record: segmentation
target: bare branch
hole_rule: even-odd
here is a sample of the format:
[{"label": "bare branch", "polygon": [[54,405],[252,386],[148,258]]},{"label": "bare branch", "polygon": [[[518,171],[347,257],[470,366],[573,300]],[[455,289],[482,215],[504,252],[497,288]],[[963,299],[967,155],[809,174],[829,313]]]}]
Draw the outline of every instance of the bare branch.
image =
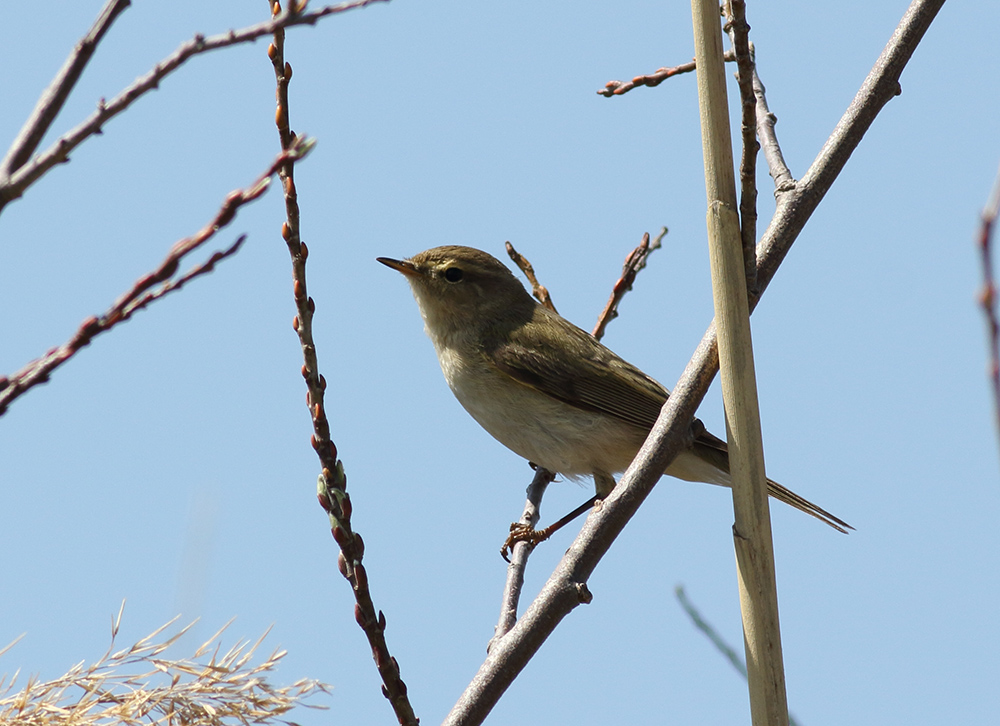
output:
[{"label": "bare branch", "polygon": [[[538,522],[541,502],[548,484],[555,479],[555,474],[539,466],[527,492],[527,499],[522,516],[518,522],[511,525],[511,532],[500,553],[509,564],[502,602],[500,618],[487,650],[514,626],[527,561],[536,544],[548,538],[553,533],[588,509],[593,504],[592,500],[543,530],[534,530]],[[651,245],[648,233],[644,235],[642,243],[626,258],[622,276],[616,283],[609,301],[601,315],[593,334],[599,341],[609,321],[617,317],[617,307],[622,297],[631,287],[638,272],[644,268],[649,254],[660,247],[668,228],[664,227]],[[527,276],[539,301],[547,301],[550,309],[555,310],[547,290],[538,282],[531,264],[507,242],[507,250],[510,257]],[[512,552],[508,560],[508,546]]]},{"label": "bare branch", "polygon": [[[768,162],[770,175],[774,178],[778,192],[783,191],[795,183],[784,161],[774,133],[775,117],[768,108],[763,85],[753,64],[752,77],[754,94],[756,98],[756,129],[762,149]],[[635,77],[630,82],[611,81],[597,93],[606,97],[621,95],[639,86],[654,87],[671,76],[696,71],[696,62],[692,62],[675,67],[663,68],[649,75]],[[737,61],[735,52],[731,50],[724,53],[724,58],[728,63]],[[748,43],[750,59],[752,64],[755,53],[753,43]]]},{"label": "bare branch", "polygon": [[618,307],[625,294],[630,290],[639,271],[644,268],[649,255],[655,250],[662,246],[662,241],[668,230],[664,226],[656,239],[650,245],[648,233],[644,233],[642,241],[627,257],[624,264],[621,276],[615,283],[610,297],[599,317],[592,334],[597,340],[601,340],[608,324],[618,316]]},{"label": "bare branch", "polygon": [[[508,538],[500,553],[509,564],[502,599],[500,618],[493,637],[487,647],[488,652],[493,643],[504,636],[515,624],[524,575],[529,557],[535,545],[527,540],[516,541],[511,546],[511,554],[508,560],[507,550],[512,538]],[[539,520],[541,503],[548,485],[555,479],[556,474],[542,467],[536,467],[536,473],[527,489],[527,498],[521,518],[511,528],[512,534],[517,526],[526,531],[533,531]],[[552,311],[557,312],[547,288],[540,284],[530,262],[507,241],[504,245],[509,256],[527,278],[532,287],[532,293],[540,303]]]},{"label": "bare branch", "polygon": [[552,311],[557,312],[547,289],[539,283],[530,262],[514,248],[508,240],[505,244],[506,250],[511,259],[525,275],[532,287],[532,293],[540,303]]},{"label": "bare branch", "polygon": [[1000,436],[1000,324],[997,313],[997,294],[992,259],[992,234],[1000,207],[1000,171],[998,171],[989,199],[981,215],[981,223],[978,242],[980,252],[983,277],[983,285],[980,297],[980,304],[987,322],[989,359],[988,373],[993,393],[997,432]]},{"label": "bare branch", "polygon": [[0,416],[5,413],[11,402],[35,386],[47,381],[53,371],[68,360],[97,336],[131,317],[133,313],[169,293],[179,289],[188,281],[211,271],[217,262],[235,253],[243,241],[242,237],[230,248],[215,253],[205,262],[176,279],[174,277],[183,258],[204,244],[233,220],[240,207],[259,198],[268,189],[270,176],[289,160],[305,157],[314,143],[309,140],[301,140],[296,146],[278,155],[267,171],[248,187],[229,194],[214,218],[196,234],[175,243],[166,257],[156,269],[140,278],[103,315],[86,319],[70,340],[29,364],[8,378],[0,376]]},{"label": "bare branch", "polygon": [[174,281],[167,281],[159,288],[149,292],[127,306],[122,316],[122,320],[126,319],[136,311],[146,306],[153,301],[170,293],[180,289],[188,282],[193,279],[213,271],[215,264],[222,260],[235,254],[242,246],[248,235],[243,234],[228,248],[214,252],[208,260],[201,264],[197,265]]},{"label": "bare branch", "polygon": [[[697,629],[701,631],[712,643],[716,648],[746,680],[747,672],[745,664],[735,648],[727,643],[715,629],[700,613],[686,595],[683,586],[679,585],[675,587],[675,594],[681,606]],[[788,719],[789,726],[798,726],[798,723],[790,713]]]},{"label": "bare branch", "polygon": [[108,0],[89,31],[76,45],[63,65],[39,99],[35,107],[0,164],[0,178],[5,177],[25,163],[36,148],[62,108],[71,91],[79,79],[99,43],[114,21],[130,4],[130,0]]},{"label": "bare branch", "polygon": [[716,648],[746,680],[747,672],[745,664],[737,651],[722,638],[710,623],[705,620],[687,597],[683,586],[679,585],[675,587],[675,595],[682,607],[697,629],[707,636]]},{"label": "bare branch", "polygon": [[742,151],[740,169],[740,220],[747,289],[752,291],[756,285],[756,261],[755,256],[757,217],[756,159],[759,146],[757,139],[757,122],[753,78],[755,71],[755,63],[748,37],[750,27],[745,19],[745,0],[730,0],[726,3],[727,17],[726,28],[732,43],[737,65],[737,78],[741,102],[741,123]]},{"label": "bare branch", "polygon": [[[769,108],[766,97],[766,90],[758,74],[755,66],[753,72],[753,88],[756,101],[756,108],[755,112],[757,133],[769,168],[769,173],[774,181],[776,195],[794,188],[795,181],[783,157],[775,132],[776,118]],[[751,56],[754,57],[754,47],[751,42],[750,47]]]},{"label": "bare branch", "polygon": [[48,148],[8,176],[0,175],[0,211],[9,202],[21,196],[26,189],[54,166],[68,161],[70,152],[89,136],[99,133],[106,122],[126,109],[138,98],[157,87],[162,79],[195,55],[242,43],[251,42],[262,36],[273,34],[276,30],[296,25],[314,24],[323,17],[389,0],[353,0],[340,4],[327,6],[308,13],[299,13],[293,8],[267,22],[209,37],[198,35],[185,43],[110,101],[99,100],[97,109],[83,122],[58,139]]},{"label": "bare branch", "polygon": [[[714,324],[710,326],[673,391],[640,452],[609,497],[591,513],[578,536],[537,597],[508,635],[495,643],[484,663],[446,719],[444,724],[480,724],[516,676],[566,615],[591,598],[586,584],[590,574],[690,436],[690,423],[719,366]],[[780,197],[777,210],[757,249],[759,290],[749,301],[753,308],[801,230],[884,105],[899,91],[898,78],[944,0],[914,0],[855,98],[801,182],[792,190]]]},{"label": "bare branch", "polygon": [[[630,81],[625,82],[614,80],[607,83],[604,88],[598,90],[597,94],[607,97],[618,96],[641,86],[654,87],[673,76],[685,73],[690,73],[696,71],[696,62],[692,61],[675,67],[663,67],[652,73],[647,75],[636,76]],[[727,62],[735,61],[735,56],[731,51],[727,51],[724,57]]]},{"label": "bare branch", "polygon": [[[290,159],[277,169],[285,198],[286,218],[281,231],[291,257],[294,299],[297,311],[292,325],[298,334],[303,355],[302,373],[308,390],[307,399],[313,425],[312,445],[323,469],[318,481],[318,501],[328,515],[333,536],[339,547],[338,564],[340,572],[350,583],[356,600],[355,618],[367,637],[379,673],[383,682],[383,693],[389,701],[400,724],[416,725],[418,720],[409,701],[396,659],[390,653],[385,639],[386,617],[375,609],[368,584],[368,576],[363,564],[364,544],[361,536],[351,528],[352,505],[346,489],[347,481],[342,462],[337,458],[337,448],[332,439],[325,404],[326,379],[319,372],[318,356],[312,325],[316,305],[308,293],[306,271],[308,248],[301,239],[300,212],[294,178],[294,159]],[[292,76],[292,67],[284,58],[284,28],[276,27],[267,52],[275,72],[277,106],[275,119],[282,149],[292,149],[298,141],[290,126],[288,86]],[[270,4],[276,19],[282,10],[276,0]]]},{"label": "bare branch", "polygon": [[[534,546],[526,541],[518,541],[512,547],[502,600],[501,613],[493,638],[487,648],[487,653],[492,646],[492,643],[501,638],[514,626],[527,562]],[[554,480],[555,474],[541,467],[537,467],[535,475],[527,490],[527,499],[522,516],[518,524],[533,530],[539,522],[541,501],[548,485]]]}]

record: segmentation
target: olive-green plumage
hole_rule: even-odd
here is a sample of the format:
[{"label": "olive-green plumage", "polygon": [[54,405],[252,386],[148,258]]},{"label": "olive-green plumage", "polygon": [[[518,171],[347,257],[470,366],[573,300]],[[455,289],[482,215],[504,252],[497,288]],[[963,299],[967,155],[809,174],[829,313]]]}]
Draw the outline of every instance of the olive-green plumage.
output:
[{"label": "olive-green plumage", "polygon": [[[444,246],[428,250],[404,261],[378,257],[379,261],[403,273],[409,281],[448,384],[462,405],[491,435],[513,451],[540,466],[569,477],[593,475],[600,496],[609,494],[614,475],[629,465],[654,424],[669,394],[667,389],[558,314],[537,303],[504,265],[487,253],[470,247]],[[727,443],[703,430],[664,472],[682,479],[729,486],[730,482]],[[843,531],[850,525],[769,479],[770,495]]]}]

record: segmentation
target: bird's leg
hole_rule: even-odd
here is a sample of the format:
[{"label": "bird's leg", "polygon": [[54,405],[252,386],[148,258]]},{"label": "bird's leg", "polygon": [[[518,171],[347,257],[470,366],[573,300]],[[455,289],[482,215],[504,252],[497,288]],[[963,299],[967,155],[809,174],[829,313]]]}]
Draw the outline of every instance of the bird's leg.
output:
[{"label": "bird's leg", "polygon": [[523,541],[533,546],[546,540],[553,534],[567,524],[589,510],[600,498],[595,495],[577,508],[551,525],[539,530],[535,530],[531,526],[519,522],[510,524],[510,532],[501,549],[501,554],[504,559],[509,562],[508,554],[515,543]]},{"label": "bird's leg", "polygon": [[599,470],[593,470],[593,477],[597,499],[603,499],[610,495],[616,484],[614,477],[609,473]]}]

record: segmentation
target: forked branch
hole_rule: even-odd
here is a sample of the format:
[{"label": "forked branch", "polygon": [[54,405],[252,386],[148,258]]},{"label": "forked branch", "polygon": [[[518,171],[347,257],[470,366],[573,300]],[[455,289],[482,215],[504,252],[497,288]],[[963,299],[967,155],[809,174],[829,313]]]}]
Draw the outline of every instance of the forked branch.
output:
[{"label": "forked branch", "polygon": [[230,193],[213,219],[195,235],[178,241],[156,269],[140,278],[103,315],[91,317],[84,321],[70,340],[30,363],[9,377],[0,376],[0,415],[4,414],[11,402],[35,386],[48,381],[53,371],[90,343],[94,338],[130,318],[132,314],[165,295],[179,289],[190,280],[211,271],[216,263],[236,253],[244,239],[243,235],[229,248],[215,253],[205,262],[177,278],[178,267],[185,257],[203,245],[233,220],[240,207],[259,198],[269,187],[270,176],[289,160],[303,158],[312,147],[313,141],[304,138],[287,150],[278,155],[269,168],[249,187]]},{"label": "forked branch", "polygon": [[[506,637],[494,643],[489,655],[445,721],[449,725],[481,723],[511,683],[562,619],[588,597],[586,582],[604,554],[655,485],[668,464],[682,448],[691,421],[719,367],[714,324],[706,332],[634,462],[600,509],[591,513],[578,536],[534,602]],[[757,249],[758,291],[749,301],[753,308],[801,230],[882,108],[899,90],[899,76],[945,0],[914,0],[851,104],[805,176],[795,187],[780,196],[777,210]]]},{"label": "forked branch", "polygon": [[252,41],[281,29],[295,25],[314,24],[325,17],[386,0],[354,0],[340,4],[327,6],[310,12],[298,12],[299,3],[269,21],[212,36],[197,35],[157,64],[151,70],[109,101],[100,100],[95,111],[81,123],[58,139],[44,151],[18,167],[10,169],[8,174],[0,173],[0,211],[9,202],[19,197],[38,179],[55,166],[68,161],[70,152],[90,136],[100,133],[105,123],[125,110],[140,97],[159,86],[160,81],[192,57],[210,51]]}]

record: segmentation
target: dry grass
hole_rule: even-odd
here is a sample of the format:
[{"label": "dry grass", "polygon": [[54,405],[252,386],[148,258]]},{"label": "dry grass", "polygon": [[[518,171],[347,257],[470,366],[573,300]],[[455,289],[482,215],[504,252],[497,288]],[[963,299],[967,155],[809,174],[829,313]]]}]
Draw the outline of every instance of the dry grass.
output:
[{"label": "dry grass", "polygon": [[266,678],[287,652],[277,650],[257,666],[249,663],[266,634],[252,644],[245,640],[222,654],[219,639],[226,626],[196,650],[190,658],[172,659],[162,655],[190,629],[191,624],[161,642],[156,642],[175,619],[128,648],[113,652],[121,618],[121,611],[112,624],[112,642],[106,654],[92,665],[78,664],[57,680],[43,682],[31,677],[24,687],[13,693],[18,674],[0,677],[0,723],[4,726],[111,726],[119,724],[158,724],[182,726],[236,724],[264,724],[284,721],[278,718],[316,692],[328,692],[328,687],[314,680],[300,680],[287,687],[275,687]]}]

